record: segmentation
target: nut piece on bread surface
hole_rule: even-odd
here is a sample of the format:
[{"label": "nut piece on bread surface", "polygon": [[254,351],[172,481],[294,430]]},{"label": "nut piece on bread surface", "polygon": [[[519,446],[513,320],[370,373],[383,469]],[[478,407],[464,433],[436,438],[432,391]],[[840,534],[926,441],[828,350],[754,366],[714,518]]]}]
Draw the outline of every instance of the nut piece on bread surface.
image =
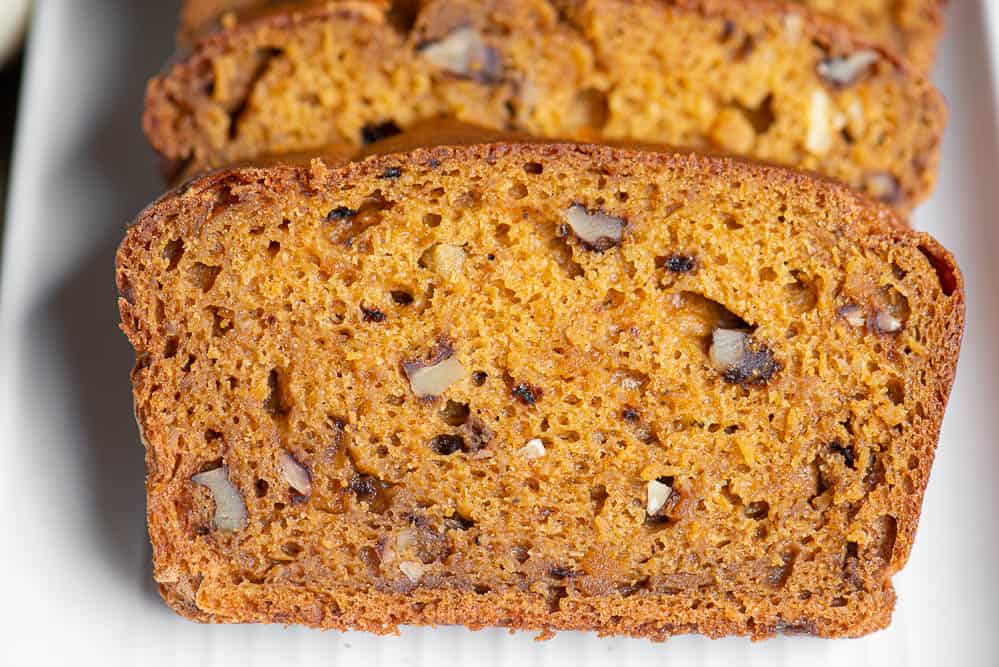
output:
[{"label": "nut piece on bread surface", "polygon": [[345,1],[280,4],[269,12],[256,12],[200,39],[148,86],[143,124],[150,142],[171,167],[171,177],[254,160],[260,156],[318,150],[328,146],[355,147],[440,116],[488,128],[519,132],[545,139],[639,143],[730,152],[767,162],[816,171],[879,198],[904,214],[928,195],[935,182],[946,111],[942,98],[921,70],[834,19],[790,4],[750,0],[427,0],[410,14],[388,2]]},{"label": "nut piece on bread surface", "polygon": [[[890,577],[904,566],[912,544],[963,331],[963,284],[952,257],[929,236],[902,227],[894,213],[840,185],[781,169],[729,159],[555,143],[440,146],[346,163],[221,170],[186,184],[143,211],[118,249],[116,276],[123,329],[137,353],[133,381],[136,415],[146,447],[148,514],[156,580],[166,601],[183,616],[207,622],[273,622],[386,633],[403,624],[460,624],[551,631],[576,629],[660,639],[679,633],[765,637],[796,631],[828,637],[860,636],[888,625],[895,597]],[[579,213],[625,222],[620,237],[597,252],[563,229],[574,205]],[[462,248],[461,270],[445,277],[420,265],[427,247]],[[336,211],[364,211],[365,224],[346,226]]]}]

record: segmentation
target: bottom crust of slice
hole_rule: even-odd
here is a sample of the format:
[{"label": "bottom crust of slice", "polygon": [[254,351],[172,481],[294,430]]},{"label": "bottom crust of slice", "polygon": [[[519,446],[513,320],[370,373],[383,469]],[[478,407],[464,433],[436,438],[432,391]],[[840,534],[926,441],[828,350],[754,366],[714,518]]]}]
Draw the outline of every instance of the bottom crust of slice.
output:
[{"label": "bottom crust of slice", "polygon": [[357,630],[379,634],[398,634],[401,625],[437,626],[450,624],[476,630],[497,626],[514,631],[539,631],[538,639],[551,639],[557,631],[595,631],[600,636],[626,636],[661,641],[681,634],[698,634],[713,638],[737,635],[763,641],[778,635],[802,635],[827,638],[859,637],[888,627],[896,598],[890,583],[881,591],[865,594],[863,617],[837,615],[834,608],[828,616],[785,620],[786,611],[765,603],[753,610],[755,620],[751,624],[734,620],[745,613],[731,606],[731,602],[703,600],[693,609],[691,600],[678,599],[675,595],[624,598],[612,597],[594,598],[582,603],[567,603],[550,595],[419,589],[406,593],[373,591],[293,595],[263,591],[253,597],[214,601],[222,606],[233,604],[225,613],[207,613],[176,584],[159,584],[159,590],[166,603],[181,616],[202,623],[283,623],[337,631]]}]

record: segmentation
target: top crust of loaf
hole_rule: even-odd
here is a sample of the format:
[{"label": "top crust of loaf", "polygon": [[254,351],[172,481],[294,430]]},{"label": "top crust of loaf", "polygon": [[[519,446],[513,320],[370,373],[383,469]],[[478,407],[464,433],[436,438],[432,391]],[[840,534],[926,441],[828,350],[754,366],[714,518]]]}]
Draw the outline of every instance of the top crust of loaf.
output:
[{"label": "top crust of loaf", "polygon": [[[149,482],[149,521],[157,573],[165,599],[181,614],[203,621],[273,621],[387,632],[400,623],[463,623],[475,626],[500,625],[524,629],[591,629],[661,639],[672,634],[695,631],[714,636],[744,632],[760,639],[778,632],[802,631],[823,636],[855,636],[886,626],[894,599],[889,577],[904,565],[912,544],[945,404],[954,374],[964,322],[963,280],[949,253],[927,235],[905,229],[890,210],[867,201],[843,186],[817,181],[802,174],[724,158],[638,152],[587,145],[490,145],[421,149],[405,154],[384,155],[333,168],[317,160],[308,167],[281,166],[223,171],[192,181],[144,210],[129,231],[118,253],[117,280],[123,329],[141,356],[133,375],[139,424],[148,442]],[[817,619],[799,624],[764,619],[751,627],[720,616],[657,624],[648,621],[649,608],[625,607],[625,613],[610,623],[595,606],[550,618],[532,610],[522,596],[500,597],[429,587],[398,593],[371,590],[362,597],[340,597],[336,615],[324,614],[298,593],[275,589],[251,605],[214,588],[212,600],[205,600],[188,562],[195,548],[172,522],[174,496],[155,469],[157,460],[171,450],[170,435],[147,410],[157,377],[149,378],[148,364],[165,342],[150,318],[153,277],[136,272],[144,263],[159,261],[161,244],[176,237],[194,239],[217,212],[236,202],[318,200],[346,185],[404,188],[438,173],[507,166],[512,162],[563,167],[583,173],[597,164],[621,173],[671,175],[703,182],[745,183],[786,194],[790,201],[822,201],[830,216],[809,221],[802,233],[828,235],[876,252],[902,246],[923,253],[937,274],[941,291],[939,308],[932,317],[935,333],[928,369],[930,389],[924,400],[925,417],[919,427],[901,431],[898,439],[920,455],[907,465],[912,487],[892,489],[891,507],[898,525],[883,583],[865,611],[837,621]],[[639,604],[632,597],[621,604]]]}]

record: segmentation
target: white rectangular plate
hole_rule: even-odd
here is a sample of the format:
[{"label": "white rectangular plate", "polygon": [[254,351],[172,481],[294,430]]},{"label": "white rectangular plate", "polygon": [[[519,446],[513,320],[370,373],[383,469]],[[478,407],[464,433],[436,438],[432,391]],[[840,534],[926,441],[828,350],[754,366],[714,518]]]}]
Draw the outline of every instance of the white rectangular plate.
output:
[{"label": "white rectangular plate", "polygon": [[999,259],[999,133],[991,35],[999,37],[999,2],[967,0],[951,3],[947,38],[935,76],[952,106],[939,190],[919,212],[916,225],[934,234],[957,255],[968,283],[968,329],[958,375],[911,560],[896,579],[899,601],[891,629],[860,640],[827,641],[793,636],[755,645],[744,639],[674,638],[664,645],[566,632],[543,644],[527,633],[407,628],[397,638],[268,626],[202,626],[175,617],[154,593],[144,518],[143,459],[131,413],[129,380],[132,352],[118,329],[112,257],[128,220],[161,191],[155,163],[139,131],[143,83],[169,56],[178,3],[119,0],[49,0],[41,3],[31,39],[9,207],[0,291],[0,506],[5,517],[0,562],[2,577],[0,664],[193,666],[441,664],[466,665],[592,665],[609,663],[728,665],[999,665],[999,518],[999,448],[995,444],[999,430],[999,291],[995,288]]}]

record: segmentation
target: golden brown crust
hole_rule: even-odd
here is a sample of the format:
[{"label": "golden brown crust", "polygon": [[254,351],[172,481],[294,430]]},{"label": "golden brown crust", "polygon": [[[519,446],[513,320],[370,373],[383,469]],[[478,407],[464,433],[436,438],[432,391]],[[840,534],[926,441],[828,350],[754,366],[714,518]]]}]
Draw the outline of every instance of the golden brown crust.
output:
[{"label": "golden brown crust", "polygon": [[[500,145],[444,147],[380,156],[332,168],[317,161],[308,167],[277,166],[264,169],[242,169],[219,172],[194,181],[157,202],[141,214],[120,248],[116,267],[122,327],[140,356],[133,378],[139,424],[148,440],[147,451],[150,532],[156,565],[156,576],[165,599],[178,613],[202,622],[282,622],[340,629],[354,628],[380,633],[391,632],[402,623],[432,624],[455,623],[478,627],[495,625],[547,633],[560,629],[595,630],[605,634],[624,634],[660,640],[676,633],[697,632],[711,636],[745,634],[761,639],[777,633],[800,632],[822,636],[858,636],[886,626],[895,600],[889,577],[904,565],[912,543],[944,409],[953,378],[963,325],[963,283],[951,256],[929,236],[904,229],[890,211],[867,201],[841,186],[817,181],[801,174],[727,159],[637,152],[593,146],[567,145]],[[881,360],[901,373],[900,384],[888,381],[889,400],[855,418],[852,428],[857,437],[856,468],[867,455],[860,445],[863,440],[884,440],[878,465],[869,464],[865,478],[871,477],[869,491],[853,509],[844,514],[828,513],[828,524],[807,533],[783,533],[788,540],[818,539],[841,532],[853,543],[842,566],[844,582],[808,583],[808,574],[795,574],[786,592],[763,585],[763,596],[744,586],[727,591],[724,585],[689,591],[673,573],[665,577],[668,585],[662,590],[649,583],[647,589],[607,589],[595,572],[618,572],[611,563],[584,557],[581,565],[587,575],[567,569],[546,583],[547,592],[527,586],[484,585],[485,570],[462,570],[450,557],[446,565],[428,557],[428,568],[459,568],[449,577],[435,574],[422,585],[398,587],[384,572],[371,583],[363,573],[355,573],[355,581],[316,570],[303,581],[289,569],[294,584],[276,573],[288,564],[264,569],[260,553],[249,545],[273,525],[259,499],[246,498],[252,519],[244,540],[235,541],[214,530],[202,532],[205,511],[188,476],[204,468],[207,455],[196,441],[202,435],[193,425],[185,426],[183,412],[169,396],[174,390],[197,395],[197,406],[214,403],[213,390],[206,389],[217,371],[204,370],[194,359],[208,353],[221,368],[238,357],[253,365],[257,354],[270,354],[284,326],[255,339],[256,350],[221,347],[220,341],[203,350],[194,345],[202,306],[185,306],[180,299],[202,299],[201,294],[228,294],[235,286],[222,274],[218,293],[201,282],[202,270],[189,275],[201,287],[182,297],[183,282],[156,288],[156,281],[173,281],[166,262],[187,274],[214,251],[214,239],[223,224],[257,224],[257,212],[287,210],[291,227],[304,234],[311,214],[299,218],[304,208],[325,210],[345,192],[358,192],[377,186],[382,196],[394,198],[426,181],[428,189],[438,185],[445,190],[476,178],[497,179],[481,183],[489,198],[502,195],[501,185],[507,174],[522,173],[519,164],[533,165],[527,172],[544,181],[556,172],[574,175],[578,182],[563,181],[560,190],[568,188],[589,200],[591,186],[584,183],[595,169],[631,197],[618,198],[617,207],[639,207],[639,186],[653,179],[665,198],[671,191],[671,183],[685,184],[685,192],[697,184],[708,194],[719,184],[741,183],[742,193],[757,205],[769,207],[773,197],[787,197],[787,201],[806,210],[819,205],[826,215],[808,215],[806,220],[791,214],[788,223],[795,225],[794,238],[805,238],[820,253],[833,252],[823,245],[838,248],[829,258],[850,255],[857,261],[869,254],[878,257],[878,266],[888,263],[887,278],[906,292],[912,311],[892,311],[909,322],[897,338],[890,334],[858,339],[850,354],[867,354],[869,350],[884,348]],[[237,484],[249,493],[253,480],[237,476],[241,457],[251,457],[263,466],[265,449],[255,454],[241,443],[236,431],[211,424],[210,429],[220,429],[219,434],[209,434],[208,452],[220,436],[227,444],[222,456]],[[709,486],[683,486],[678,477],[677,486],[693,496],[677,518],[686,535],[698,533],[696,496],[711,504]],[[585,282],[597,282],[619,251],[596,256],[574,249],[576,260],[584,262]],[[298,536],[296,550],[317,548],[325,540],[335,540],[333,530],[311,533],[304,529]],[[728,297],[722,300],[768,331],[769,319],[749,315],[765,305],[750,298],[742,298],[738,309]],[[844,282],[840,296],[856,299],[865,288],[850,286],[858,278],[853,269],[840,269],[828,276],[839,276]],[[789,365],[782,373],[774,389],[778,398],[796,384],[802,372]],[[749,222],[750,218],[733,220],[733,231],[746,221],[745,233],[763,235],[772,222]],[[286,510],[282,522],[305,522],[310,501]],[[248,419],[268,418],[247,403],[236,401],[230,410]],[[160,250],[169,240],[181,238],[187,243],[182,258]],[[249,242],[253,232],[229,230],[224,237],[229,244]],[[684,435],[677,441],[663,432],[664,444],[694,447],[695,434]],[[710,212],[690,203],[690,225],[700,224]],[[815,587],[814,600],[800,599],[791,593],[804,584]],[[821,401],[829,397],[797,398],[795,389],[775,403]],[[324,465],[318,459],[310,463],[315,486],[323,480]],[[845,598],[820,599],[820,586],[835,586],[821,596],[837,594],[836,586],[850,592]],[[278,252],[297,252],[299,241],[284,236]],[[770,339],[781,358],[787,359],[793,344]],[[362,233],[353,242],[359,246],[389,242]],[[741,597],[749,610],[741,615],[725,593]],[[730,244],[727,264],[743,262],[742,253]],[[245,271],[244,260],[234,256],[224,270]],[[682,538],[679,532],[658,533],[669,547]],[[419,206],[421,199],[412,196],[395,201],[402,207]],[[542,198],[529,192],[510,192],[540,206]],[[793,437],[787,445],[789,452],[812,445]],[[853,474],[837,462],[836,475],[822,483],[837,484],[835,476]],[[360,431],[353,432],[360,440],[351,450],[354,457],[364,456]],[[407,252],[405,242],[393,242],[392,253],[401,255]],[[586,540],[587,528],[576,526],[574,542]],[[814,568],[828,555],[837,564],[839,556],[817,551]],[[411,223],[401,217],[389,229],[406,230]],[[466,224],[478,219],[473,196]],[[488,515],[471,513],[486,532]],[[367,513],[345,521],[384,520]],[[252,381],[252,376],[234,377],[242,388]],[[766,395],[747,390],[747,400],[756,401]],[[279,436],[290,443],[296,438],[294,429]],[[852,494],[847,485],[834,487],[837,494]],[[496,444],[494,455],[504,462],[506,454]],[[648,228],[635,226],[629,234],[643,235]],[[426,410],[425,403],[395,410]],[[835,346],[828,354],[837,359],[844,351]],[[505,473],[511,481],[519,474],[514,466]],[[242,317],[233,302],[223,306],[234,310],[235,319]],[[802,554],[798,569],[812,567]],[[703,395],[706,400],[724,389],[718,387]],[[451,460],[456,465],[474,465],[463,458]],[[348,546],[333,544],[331,553],[339,553]],[[777,508],[777,490],[769,498],[772,508]],[[660,202],[656,215],[663,216],[668,207]],[[482,536],[500,540],[498,533],[482,532]],[[562,283],[552,282],[549,291],[560,291]],[[849,332],[845,324],[835,323],[832,328]],[[706,256],[703,271],[723,270],[708,265]],[[383,564],[392,558],[385,551],[379,557]],[[270,231],[264,231],[261,238],[265,248]],[[836,523],[852,515],[850,526]],[[310,277],[299,288],[305,296]],[[266,433],[269,427],[261,423],[256,431]],[[316,503],[324,492],[313,489]],[[336,258],[348,250],[330,250]],[[354,414],[341,404],[346,418]],[[250,387],[243,401],[255,395]],[[452,229],[447,222],[435,229]],[[823,458],[820,468],[833,464]],[[479,395],[478,404],[485,405],[486,398]],[[260,469],[257,473],[277,484]],[[180,337],[180,342],[171,343],[169,337]],[[497,249],[497,261],[506,261]],[[315,363],[327,363],[310,354]],[[550,413],[554,423],[560,412]],[[504,265],[507,273],[517,266]],[[889,561],[878,561],[882,552]],[[421,484],[416,478],[405,484]],[[536,261],[524,256],[522,263]],[[300,301],[292,296],[289,305]],[[192,358],[181,366],[188,353]],[[158,298],[167,302],[157,307]],[[183,393],[175,400],[186,401]],[[780,530],[776,522],[770,530]],[[810,553],[804,545],[801,554]],[[309,420],[304,414],[295,418]],[[349,546],[361,548],[361,542]]]},{"label": "golden brown crust", "polygon": [[[818,171],[880,196],[904,213],[933,191],[946,112],[941,96],[917,69],[903,62],[893,51],[852,33],[840,23],[817,15],[804,15],[799,5],[758,0],[599,0],[557,3],[558,13],[541,0],[497,0],[478,6],[452,0],[427,3],[409,33],[388,22],[376,4],[357,2],[314,6],[244,22],[202,39],[191,54],[149,83],[144,126],[153,146],[181,172],[222,166],[264,154],[303,151],[334,143],[359,143],[362,127],[393,117],[401,127],[443,113],[480,125],[527,132],[543,138],[638,141],[746,154],[753,158]],[[699,41],[717,24],[732,32],[729,69],[747,83],[714,83],[716,78],[692,69],[691,102],[660,112],[646,104],[633,107],[629,91],[661,86],[666,100],[691,84],[669,72],[671,54],[664,56],[667,73],[653,75],[656,63],[625,60],[645,57],[637,44],[633,54],[616,51],[641,41],[630,35],[618,46],[611,25],[619,13],[625,25],[649,24],[671,30],[688,30],[687,20],[699,21]],[[269,110],[257,109],[252,100],[270,86],[285,87],[271,67],[283,68],[282,40],[298,38],[299,50],[308,33],[337,35],[340,28],[378,47],[349,54],[361,64],[368,58],[382,62],[393,83],[381,83],[376,72],[351,62],[351,80],[366,86],[363,109],[333,83],[314,88],[304,78],[295,96],[267,94]],[[489,44],[511,60],[511,78],[496,84],[438,77],[418,55],[438,25],[463,25],[462,21],[500,32],[511,30],[511,20],[522,25],[515,39]],[[875,83],[859,97],[850,91],[867,83],[832,89],[814,71],[795,72],[796,81],[767,98],[764,81],[791,76],[753,60],[762,34],[766,50],[781,52],[777,59],[807,61],[820,52],[839,56],[869,50],[881,59]],[[782,15],[805,16],[801,25],[787,28],[817,52],[804,54],[783,32]],[[335,105],[311,121],[314,111],[302,98]],[[319,54],[309,60],[319,80],[326,80]],[[643,81],[633,73],[644,71],[654,78]],[[776,109],[776,119],[767,117],[769,107]],[[862,100],[877,99],[876,109]]]},{"label": "golden brown crust", "polygon": [[[364,146],[339,143],[320,147],[312,150],[261,155],[207,172],[192,165],[173,179],[172,188],[192,183],[208,173],[219,173],[238,168],[266,168],[280,166],[307,167],[317,158],[331,167],[362,160],[373,156],[407,152],[441,146],[450,147],[480,144],[590,144],[585,141],[570,142],[554,139],[545,140],[528,134],[487,128],[442,117],[418,122],[396,134]],[[782,171],[787,169],[776,163],[730,155],[722,151],[707,149],[694,151],[673,146],[627,140],[606,140],[599,144],[611,148],[657,153],[692,155],[713,158],[723,158],[730,161],[765,167],[772,167]],[[836,180],[817,172],[805,170],[794,171],[825,183],[838,184]],[[894,218],[892,223],[909,227],[909,221],[904,218]]]},{"label": "golden brown crust", "polygon": [[[310,599],[291,612],[270,612],[267,599],[258,600],[256,608],[246,608],[236,622],[255,622],[293,624],[338,631],[358,630],[381,635],[398,634],[398,625],[460,625],[475,630],[501,626],[510,630],[539,632],[538,639],[551,639],[557,631],[595,631],[600,636],[627,636],[661,642],[680,634],[700,634],[714,639],[742,634],[757,642],[780,635],[805,635],[827,638],[860,637],[889,627],[895,594],[889,589],[877,603],[876,611],[852,624],[836,618],[815,619],[804,623],[784,623],[777,621],[747,627],[734,622],[718,610],[691,615],[670,611],[671,595],[643,599],[640,603],[609,601],[605,604],[581,605],[554,623],[543,596],[508,596],[461,591],[417,590],[407,593],[372,592],[364,595],[363,607],[391,610],[390,622],[352,611],[350,594],[339,596],[332,592],[322,600]],[[236,619],[204,613],[171,585],[160,585],[160,591],[166,603],[179,615],[199,623],[231,623]]]}]

